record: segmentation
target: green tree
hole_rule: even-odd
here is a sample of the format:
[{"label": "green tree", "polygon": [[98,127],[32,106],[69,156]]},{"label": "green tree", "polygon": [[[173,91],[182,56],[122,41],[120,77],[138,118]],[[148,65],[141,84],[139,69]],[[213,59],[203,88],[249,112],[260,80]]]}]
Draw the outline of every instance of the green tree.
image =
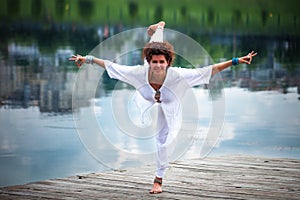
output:
[{"label": "green tree", "polygon": [[163,7],[161,5],[157,5],[156,9],[155,10],[154,19],[157,21],[161,20],[162,18],[163,20]]},{"label": "green tree", "polygon": [[137,16],[138,12],[138,4],[135,2],[131,2],[133,1],[129,2],[128,6],[129,10],[129,14],[132,20],[135,20]]},{"label": "green tree", "polygon": [[90,20],[93,14],[94,10],[94,3],[90,0],[79,0],[78,3],[78,5],[80,9],[80,13],[81,17],[85,20]]}]

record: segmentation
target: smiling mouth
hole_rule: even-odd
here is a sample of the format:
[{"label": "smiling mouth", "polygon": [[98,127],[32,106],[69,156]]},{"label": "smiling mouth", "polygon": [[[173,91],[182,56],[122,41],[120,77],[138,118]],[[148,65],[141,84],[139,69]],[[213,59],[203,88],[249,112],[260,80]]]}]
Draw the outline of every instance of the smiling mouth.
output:
[{"label": "smiling mouth", "polygon": [[156,69],[152,71],[159,73],[160,73],[164,71],[165,70],[160,69]]},{"label": "smiling mouth", "polygon": [[165,69],[162,67],[157,66],[157,67],[152,68],[155,70],[161,71]]}]

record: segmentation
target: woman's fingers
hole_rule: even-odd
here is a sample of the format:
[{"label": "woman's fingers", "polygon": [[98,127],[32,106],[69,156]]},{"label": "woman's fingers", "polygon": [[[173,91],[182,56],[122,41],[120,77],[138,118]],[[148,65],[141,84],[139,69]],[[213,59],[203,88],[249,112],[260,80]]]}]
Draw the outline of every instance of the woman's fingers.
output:
[{"label": "woman's fingers", "polygon": [[247,55],[249,55],[253,57],[257,55],[257,52],[252,51],[252,52]]},{"label": "woman's fingers", "polygon": [[253,57],[257,55],[257,52],[251,51],[252,52],[248,53],[248,55],[243,57],[242,60],[243,62],[247,64],[251,64],[252,60]]},{"label": "woman's fingers", "polygon": [[78,68],[81,67],[81,66],[84,62],[84,57],[80,56],[82,55],[76,54],[78,55],[71,55],[73,56],[69,58],[69,61],[74,61],[75,63],[78,67]]},{"label": "woman's fingers", "polygon": [[71,55],[73,56],[69,58],[69,61],[72,61],[76,60],[77,56],[75,55]]},{"label": "woman's fingers", "polygon": [[76,64],[78,68],[80,68],[82,64],[82,62],[75,62],[75,64]]}]

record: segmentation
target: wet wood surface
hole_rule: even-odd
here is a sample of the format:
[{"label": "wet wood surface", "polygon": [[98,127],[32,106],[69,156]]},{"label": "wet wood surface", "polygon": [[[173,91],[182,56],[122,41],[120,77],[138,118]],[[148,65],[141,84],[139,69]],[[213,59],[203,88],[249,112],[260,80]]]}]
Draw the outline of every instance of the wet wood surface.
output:
[{"label": "wet wood surface", "polygon": [[146,166],[115,171],[77,175],[70,177],[53,179],[14,186],[0,188],[0,199],[14,199],[12,200],[24,199],[129,199],[226,199],[300,199],[300,160],[296,159],[263,158],[259,157],[232,156],[226,156],[222,157],[208,157],[204,159],[196,159],[177,161],[171,164],[163,181],[163,193],[159,194],[149,194],[154,177],[154,170],[155,166]]}]

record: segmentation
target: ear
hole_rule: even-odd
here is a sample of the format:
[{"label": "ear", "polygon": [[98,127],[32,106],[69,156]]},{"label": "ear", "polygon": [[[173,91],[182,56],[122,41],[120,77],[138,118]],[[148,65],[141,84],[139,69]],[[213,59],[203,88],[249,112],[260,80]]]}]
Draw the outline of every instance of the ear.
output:
[{"label": "ear", "polygon": [[169,58],[168,63],[168,67],[171,66],[171,60]]}]

